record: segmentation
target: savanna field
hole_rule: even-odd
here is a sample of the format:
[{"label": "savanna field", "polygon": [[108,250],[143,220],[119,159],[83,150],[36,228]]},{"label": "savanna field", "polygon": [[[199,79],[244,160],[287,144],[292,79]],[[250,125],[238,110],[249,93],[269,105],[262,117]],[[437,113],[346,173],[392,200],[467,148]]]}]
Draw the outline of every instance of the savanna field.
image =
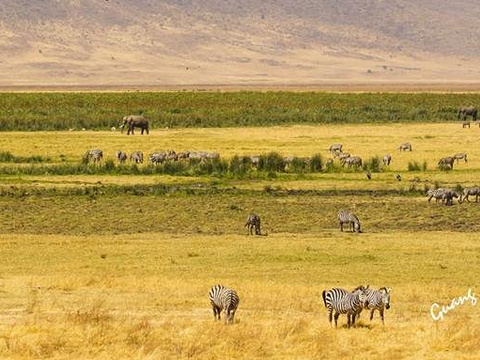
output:
[{"label": "savanna field", "polygon": [[[263,92],[175,92],[157,93],[4,93],[0,100],[0,188],[0,359],[184,359],[264,359],[380,358],[385,359],[480,359],[480,306],[469,301],[450,310],[441,322],[431,319],[431,304],[448,305],[452,299],[479,292],[480,264],[480,203],[454,200],[452,206],[427,200],[426,190],[443,186],[461,192],[465,187],[480,186],[480,127],[474,122],[464,129],[455,112],[459,105],[479,104],[478,94],[313,93]],[[330,326],[321,291],[335,287],[351,290],[361,284],[375,288],[392,287],[391,308],[385,311],[385,326],[376,312],[372,322],[365,310],[355,328],[346,328],[346,315],[340,315],[338,329]],[[209,288],[218,283],[234,288],[241,298],[233,326],[215,321],[208,298]],[[147,154],[166,150],[218,152],[221,158],[209,161],[183,161],[152,165]],[[122,116],[142,113],[151,120],[150,134],[128,136],[117,129]],[[363,158],[363,169],[345,168],[327,151],[333,143],[342,143],[344,151]],[[360,219],[364,233],[340,232],[336,216],[339,209],[353,210]],[[244,221],[252,211],[261,215],[263,236],[248,236]],[[144,164],[118,163],[115,151],[143,151]],[[439,158],[467,152],[468,162],[455,163],[453,170],[438,169]],[[102,149],[104,157],[99,164],[87,163],[81,157],[90,149]],[[256,169],[249,160],[252,155],[262,156],[263,165]],[[413,151],[400,152],[397,147],[404,142],[412,143]],[[385,167],[380,160],[386,154],[392,154],[392,163]],[[282,163],[284,156],[296,158],[289,166]]]}]

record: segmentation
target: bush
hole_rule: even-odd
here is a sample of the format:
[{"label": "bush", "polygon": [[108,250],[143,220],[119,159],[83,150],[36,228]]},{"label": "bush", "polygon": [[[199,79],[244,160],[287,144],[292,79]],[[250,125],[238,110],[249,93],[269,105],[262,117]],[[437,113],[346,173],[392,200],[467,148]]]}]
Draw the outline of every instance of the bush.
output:
[{"label": "bush", "polygon": [[272,172],[284,172],[285,170],[285,162],[283,157],[279,154],[275,152],[268,153],[270,154],[260,156],[259,164],[258,168],[263,171]]},{"label": "bush", "polygon": [[323,159],[321,155],[319,154],[314,154],[311,159],[310,164],[310,172],[321,172],[323,168]]},{"label": "bush", "polygon": [[409,161],[408,166],[408,171],[421,171],[421,167],[419,163],[416,161]]},{"label": "bush", "polygon": [[363,167],[364,170],[367,170],[371,172],[381,172],[382,170],[382,162],[380,158],[381,157],[375,156],[364,162]]}]

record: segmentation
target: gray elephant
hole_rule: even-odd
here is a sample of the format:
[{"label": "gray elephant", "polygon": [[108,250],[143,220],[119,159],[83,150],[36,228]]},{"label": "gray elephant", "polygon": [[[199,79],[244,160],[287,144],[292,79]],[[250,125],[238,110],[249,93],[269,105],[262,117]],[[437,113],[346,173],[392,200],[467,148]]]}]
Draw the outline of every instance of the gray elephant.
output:
[{"label": "gray elephant", "polygon": [[458,111],[458,120],[463,119],[461,120],[465,120],[467,116],[472,116],[473,120],[476,121],[477,119],[477,108],[475,107],[460,107]]},{"label": "gray elephant", "polygon": [[128,126],[127,135],[134,134],[134,127],[141,128],[141,132],[142,136],[143,134],[146,129],[146,133],[149,134],[149,121],[142,115],[129,115],[124,117],[122,123],[120,126],[121,130],[122,128],[122,134],[125,126]]}]

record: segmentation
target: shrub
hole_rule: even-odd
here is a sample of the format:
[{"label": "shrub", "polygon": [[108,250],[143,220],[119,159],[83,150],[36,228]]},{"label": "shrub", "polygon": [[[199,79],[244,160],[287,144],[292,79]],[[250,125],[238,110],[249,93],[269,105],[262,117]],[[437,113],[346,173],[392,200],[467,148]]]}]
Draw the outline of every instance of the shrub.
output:
[{"label": "shrub", "polygon": [[363,167],[364,170],[367,170],[371,172],[381,172],[382,170],[382,162],[379,156],[374,156],[364,162]]}]

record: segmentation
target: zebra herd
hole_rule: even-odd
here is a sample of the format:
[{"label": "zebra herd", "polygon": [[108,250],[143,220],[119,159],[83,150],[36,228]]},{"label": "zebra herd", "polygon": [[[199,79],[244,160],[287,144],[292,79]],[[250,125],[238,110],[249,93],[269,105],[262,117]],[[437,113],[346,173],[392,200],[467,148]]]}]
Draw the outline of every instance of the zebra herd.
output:
[{"label": "zebra herd", "polygon": [[446,188],[431,189],[427,191],[428,203],[434,198],[437,203],[439,202],[444,204],[448,206],[453,204],[453,198],[457,199],[458,203],[461,204],[464,202],[470,202],[469,197],[474,195],[475,199],[475,202],[478,202],[478,198],[480,197],[480,187],[474,186],[476,187],[469,187],[465,188],[462,192],[458,192],[454,190]]},{"label": "zebra herd", "polygon": [[[185,159],[199,159],[200,161],[208,159],[217,159],[221,156],[217,152],[197,151],[188,151],[176,153],[173,149],[166,152],[155,152],[149,155],[148,158],[151,163],[155,165],[170,161],[177,161]],[[124,164],[128,160],[137,164],[143,164],[144,160],[144,155],[142,151],[134,151],[129,155],[123,151],[119,150],[115,152],[115,157],[120,164]],[[89,150],[83,155],[83,161],[97,163],[103,159],[103,151],[99,149]]]},{"label": "zebra herd", "polygon": [[[372,322],[375,310],[379,312],[383,324],[385,324],[384,317],[384,310],[390,308],[390,298],[391,288],[382,287],[378,289],[370,289],[368,285],[366,287],[362,285],[357,287],[351,292],[341,288],[334,288],[322,291],[322,296],[324,305],[327,310],[329,323],[332,325],[332,319],[336,328],[338,324],[338,319],[341,314],[347,314],[347,327],[354,326],[356,321],[359,317],[363,309],[370,311],[370,320]],[[235,290],[219,284],[212,287],[209,292],[209,300],[212,307],[214,318],[221,321],[221,312],[223,311],[225,315],[225,324],[234,324],[234,317],[240,302],[239,294]]]}]

